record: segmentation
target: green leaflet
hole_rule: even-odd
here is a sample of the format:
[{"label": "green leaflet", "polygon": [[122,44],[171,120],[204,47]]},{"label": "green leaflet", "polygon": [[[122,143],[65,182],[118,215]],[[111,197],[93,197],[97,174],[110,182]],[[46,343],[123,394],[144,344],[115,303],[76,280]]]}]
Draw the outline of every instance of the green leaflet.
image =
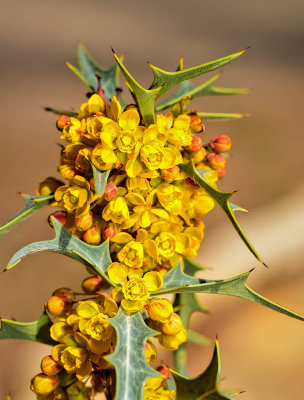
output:
[{"label": "green leaflet", "polygon": [[[229,279],[212,281],[205,281],[205,283],[190,285],[186,284],[181,280],[178,287],[171,286],[170,288],[162,288],[153,294],[160,295],[172,293],[213,293],[225,295],[229,295],[246,299],[269,308],[273,310],[294,318],[299,320],[304,321],[304,317],[292,311],[269,300],[254,291],[246,285],[246,281],[251,271],[250,271]],[[178,265],[173,269],[178,268]]]},{"label": "green leaflet", "polygon": [[45,111],[51,112],[55,114],[56,115],[65,115],[71,117],[77,117],[78,113],[76,112],[64,110],[57,109],[49,107],[44,107]]},{"label": "green leaflet", "polygon": [[232,119],[238,119],[246,117],[248,117],[248,114],[232,113],[221,113],[203,112],[198,112],[198,115],[204,120],[220,120],[222,121]]},{"label": "green leaflet", "polygon": [[176,396],[176,400],[221,400],[225,399],[230,400],[234,400],[233,398],[222,391],[219,387],[221,370],[220,357],[218,342],[216,340],[212,359],[206,370],[198,376],[193,378],[188,378],[176,372],[171,370],[172,375],[176,384],[176,388],[177,392]]},{"label": "green leaflet", "polygon": [[109,250],[109,242],[105,241],[101,245],[95,246],[89,245],[74,236],[69,232],[52,216],[52,221],[55,232],[55,239],[47,241],[35,242],[24,247],[20,250],[11,258],[5,271],[10,269],[20,262],[26,255],[43,251],[48,251],[60,253],[76,260],[92,269],[96,273],[104,278],[114,286],[115,286],[106,274],[108,266],[112,263]]},{"label": "green leaflet", "polygon": [[204,189],[210,197],[214,199],[221,207],[227,215],[237,232],[251,252],[260,262],[263,262],[254,248],[249,241],[245,235],[236,218],[234,214],[235,211],[240,211],[247,212],[247,210],[235,205],[230,202],[233,192],[225,192],[218,189],[211,185],[205,178],[210,171],[206,170],[197,170],[193,162],[188,163],[179,165],[180,169],[186,173],[193,181]]},{"label": "green leaflet", "polygon": [[51,345],[55,343],[51,337],[49,331],[52,323],[47,314],[43,313],[39,320],[32,322],[27,323],[14,321],[1,318],[0,321],[0,339],[19,339],[33,341]]},{"label": "green leaflet", "polygon": [[171,270],[164,275],[164,283],[161,290],[171,289],[169,288],[181,286],[181,282],[184,285],[190,285],[197,284],[200,282],[199,278],[196,278],[188,275],[183,272],[182,265],[181,261],[179,261]]},{"label": "green leaflet", "polygon": [[120,308],[116,316],[109,320],[116,330],[117,336],[117,345],[114,353],[106,357],[114,366],[116,371],[116,391],[115,400],[142,400],[143,396],[144,386],[147,379],[153,377],[158,377],[161,375],[150,367],[146,360],[144,352],[144,342],[150,337],[157,333],[148,327],[147,327],[140,312],[129,315]]},{"label": "green leaflet", "polygon": [[[119,69],[115,63],[111,68],[107,69],[102,68],[94,59],[83,45],[79,45],[77,51],[77,58],[79,69],[69,63],[66,63],[69,68],[89,87],[94,91],[97,92],[98,88],[98,82],[96,74],[101,74],[101,80],[102,88],[104,92],[105,98],[110,103],[112,96],[118,95],[116,90],[119,86]],[[126,103],[121,99],[122,107]]]},{"label": "green leaflet", "polygon": [[132,76],[125,67],[119,58],[113,50],[112,50],[115,59],[118,65],[126,80],[127,85],[133,97],[137,104],[140,113],[143,119],[145,125],[148,126],[155,122],[155,114],[154,107],[155,101],[159,92],[161,88],[160,87],[150,90],[144,89]]},{"label": "green leaflet", "polygon": [[225,57],[220,59],[216,60],[194,67],[173,72],[168,72],[150,64],[149,64],[152,69],[154,76],[154,80],[150,88],[150,89],[161,88],[161,89],[158,93],[157,98],[174,86],[186,80],[188,80],[205,73],[213,71],[228,64],[233,61],[245,52],[247,49],[242,51]]},{"label": "green leaflet", "polygon": [[25,205],[23,209],[13,217],[5,223],[0,226],[0,238],[7,233],[20,223],[22,222],[42,208],[47,205],[50,204],[53,199],[54,195],[38,196],[34,196],[23,194],[22,195],[25,202]]},{"label": "green leaflet", "polygon": [[103,195],[104,192],[106,187],[108,178],[111,171],[111,170],[106,171],[102,171],[97,168],[93,163],[91,163],[92,171],[93,169],[94,184],[96,193],[100,196]]},{"label": "green leaflet", "polygon": [[[183,82],[181,86],[178,91],[171,96],[166,100],[156,106],[156,111],[161,111],[167,108],[171,107],[181,101],[184,97],[188,97],[190,99],[203,96],[230,95],[243,94],[248,93],[248,89],[236,89],[222,88],[214,86],[214,82],[218,79],[221,74],[220,72],[213,77],[199,86],[195,87],[188,81]],[[187,85],[183,85],[184,82]]]}]

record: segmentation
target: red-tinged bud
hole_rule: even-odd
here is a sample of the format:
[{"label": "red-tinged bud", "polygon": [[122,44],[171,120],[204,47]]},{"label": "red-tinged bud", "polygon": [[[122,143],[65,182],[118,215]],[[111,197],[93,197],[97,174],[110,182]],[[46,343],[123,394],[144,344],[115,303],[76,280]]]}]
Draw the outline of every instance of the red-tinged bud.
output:
[{"label": "red-tinged bud", "polygon": [[85,214],[82,216],[74,219],[74,223],[76,227],[79,231],[86,231],[92,227],[93,223],[93,215],[91,211],[90,211],[86,214]]},{"label": "red-tinged bud", "polygon": [[192,187],[197,187],[198,186],[191,178],[187,177],[186,180],[187,183]]},{"label": "red-tinged bud", "polygon": [[170,374],[170,369],[165,365],[161,365],[163,366],[158,367],[157,370],[159,372],[167,379],[169,378]]},{"label": "red-tinged bud", "polygon": [[190,125],[191,128],[193,132],[198,133],[203,132],[205,129],[204,125],[203,125],[201,117],[198,115],[196,111],[189,111],[188,110],[187,115],[189,115],[191,120]]},{"label": "red-tinged bud", "polygon": [[209,145],[210,149],[216,153],[220,153],[229,151],[231,148],[231,140],[229,136],[225,135],[222,135],[212,139],[209,143]]},{"label": "red-tinged bud", "polygon": [[225,168],[226,166],[226,159],[223,155],[214,153],[211,153],[207,155],[207,160],[211,168],[215,170],[221,170]]},{"label": "red-tinged bud", "polygon": [[51,314],[55,316],[59,316],[67,312],[71,305],[71,302],[57,296],[51,296],[48,301],[47,304],[47,308],[50,313]]},{"label": "red-tinged bud", "polygon": [[53,227],[53,226],[52,222],[51,217],[53,217],[57,220],[63,225],[66,223],[67,219],[67,212],[65,211],[58,211],[48,216],[48,222],[51,227]]},{"label": "red-tinged bud", "polygon": [[191,154],[191,158],[195,164],[199,163],[204,159],[206,155],[206,151],[204,147],[203,147],[197,152],[192,152]]},{"label": "red-tinged bud", "polygon": [[114,200],[117,196],[117,187],[114,183],[110,183],[108,184],[107,185],[104,194],[104,199],[108,201]]},{"label": "red-tinged bud", "polygon": [[100,290],[102,285],[101,286],[102,278],[99,276],[94,276],[92,277],[91,277],[84,279],[82,283],[82,287],[85,293],[89,294],[93,294]]},{"label": "red-tinged bud", "polygon": [[54,391],[58,386],[60,381],[60,379],[58,375],[50,376],[48,376],[44,374],[38,374],[32,379],[31,384],[31,390],[35,392],[36,394],[41,395],[47,395]]},{"label": "red-tinged bud", "polygon": [[109,239],[116,235],[116,234],[120,232],[120,229],[121,231],[120,225],[112,223],[108,223],[105,227],[103,231],[103,238],[105,239]]},{"label": "red-tinged bud", "polygon": [[197,136],[193,136],[192,139],[191,145],[187,146],[187,150],[191,151],[189,152],[195,152],[193,153],[199,152],[202,148],[202,142],[201,138]]},{"label": "red-tinged bud", "polygon": [[88,244],[92,245],[96,245],[100,244],[102,239],[101,232],[101,225],[96,222],[94,222],[92,227],[84,233],[83,237],[82,237],[84,241]]},{"label": "red-tinged bud", "polygon": [[93,191],[94,189],[95,191],[94,177],[92,177],[89,179],[90,187]]},{"label": "red-tinged bud", "polygon": [[57,296],[66,301],[71,303],[72,302],[74,298],[74,294],[72,289],[68,288],[58,288],[53,294],[53,296]]},{"label": "red-tinged bud", "polygon": [[218,171],[217,172],[218,176],[220,179],[224,177],[226,174],[226,168],[223,169]]},{"label": "red-tinged bud", "polygon": [[65,115],[60,115],[57,120],[56,123],[57,129],[61,131],[63,130],[63,129],[67,124],[69,120],[69,117]]},{"label": "red-tinged bud", "polygon": [[48,355],[44,357],[41,362],[41,369],[42,371],[45,375],[52,376],[57,374],[64,368],[55,361],[54,360],[51,355]]},{"label": "red-tinged bud", "polygon": [[161,175],[164,180],[168,182],[173,182],[177,177],[180,171],[180,169],[178,166],[174,166],[174,167],[166,169],[162,169],[161,171]]}]

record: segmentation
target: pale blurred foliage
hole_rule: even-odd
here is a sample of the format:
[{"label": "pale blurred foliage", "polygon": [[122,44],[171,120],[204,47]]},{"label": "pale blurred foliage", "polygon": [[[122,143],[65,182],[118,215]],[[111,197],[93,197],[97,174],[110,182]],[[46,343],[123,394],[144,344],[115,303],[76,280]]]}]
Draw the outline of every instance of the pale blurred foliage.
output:
[{"label": "pale blurred foliage", "polygon": [[[148,86],[152,75],[145,63],[146,59],[163,69],[174,70],[181,55],[185,56],[185,66],[191,66],[230,54],[249,45],[254,45],[242,58],[226,68],[219,84],[228,86],[251,87],[253,92],[248,96],[197,100],[193,106],[205,111],[248,112],[253,116],[241,121],[208,123],[205,139],[224,133],[232,136],[233,146],[228,167],[228,175],[219,187],[226,189],[239,189],[234,202],[255,211],[255,215],[241,215],[240,219],[248,235],[270,267],[269,271],[258,264],[243,245],[221,211],[217,210],[206,218],[206,236],[198,260],[214,270],[203,273],[206,277],[223,278],[257,267],[250,280],[251,286],[270,298],[300,312],[304,313],[302,264],[303,256],[303,180],[302,176],[303,160],[303,77],[301,69],[303,62],[303,19],[304,3],[299,0],[282,0],[217,2],[210,0],[129,1],[73,0],[45,2],[36,0],[16,1],[2,0],[0,21],[1,47],[1,158],[1,222],[21,208],[22,201],[17,192],[33,193],[37,182],[55,173],[59,156],[58,137],[54,124],[55,117],[43,111],[42,106],[77,107],[84,99],[86,88],[64,65],[64,59],[75,62],[75,46],[81,40],[106,67],[112,63],[110,44],[119,54],[126,53],[126,65],[141,83]],[[242,300],[220,296],[202,295],[201,299],[211,312],[208,316],[194,315],[192,325],[213,340],[219,334],[223,371],[223,387],[245,389],[239,399],[248,400],[258,399],[277,400],[302,397],[303,365],[303,324]],[[43,304],[56,287],[70,286],[78,290],[85,271],[81,265],[56,254],[41,254],[26,258],[13,270],[0,277],[0,316],[28,321],[38,318]],[[11,391],[13,400],[35,399],[29,388],[30,378],[38,372],[41,358],[51,350],[47,346],[15,341],[0,342],[1,361],[0,399]],[[46,223],[48,209],[42,211],[1,240],[1,263],[3,267],[14,252],[28,242],[51,238],[53,233]],[[208,364],[212,350],[190,347],[189,368],[192,375],[200,373]],[[161,352],[161,360],[168,357]]]}]

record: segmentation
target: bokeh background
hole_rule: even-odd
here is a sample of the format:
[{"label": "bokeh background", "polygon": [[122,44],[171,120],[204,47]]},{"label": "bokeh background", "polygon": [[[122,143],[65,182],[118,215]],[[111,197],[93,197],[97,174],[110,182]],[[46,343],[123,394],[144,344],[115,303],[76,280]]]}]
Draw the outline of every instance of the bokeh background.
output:
[{"label": "bokeh background", "polygon": [[[125,63],[137,79],[147,87],[153,76],[145,61],[150,61],[163,69],[174,70],[182,53],[188,67],[233,53],[251,45],[251,49],[238,60],[226,67],[219,83],[224,86],[252,88],[251,95],[196,100],[194,105],[198,110],[250,113],[252,117],[230,122],[206,122],[205,141],[220,134],[229,134],[233,142],[227,177],[219,186],[224,189],[240,189],[233,199],[237,204],[254,211],[254,215],[239,215],[242,226],[270,268],[262,267],[247,250],[221,211],[216,208],[206,219],[206,236],[197,260],[209,269],[202,276],[219,279],[232,276],[256,267],[249,280],[251,286],[266,296],[304,314],[303,290],[304,286],[303,261],[304,251],[303,118],[304,4],[302,0],[227,1],[201,0],[108,1],[94,0],[37,1],[1,0],[0,26],[1,48],[0,81],[1,155],[0,160],[1,182],[1,222],[21,208],[22,200],[18,192],[33,193],[37,183],[55,172],[59,157],[58,140],[54,117],[43,110],[43,106],[78,107],[85,98],[86,88],[64,65],[65,59],[75,63],[75,51],[78,41],[83,42],[104,67],[113,63],[110,45],[120,54],[126,54]],[[222,387],[243,389],[242,400],[279,400],[303,397],[304,348],[302,323],[243,300],[222,296],[204,295],[200,298],[209,310],[209,315],[193,315],[192,326],[213,340],[218,333],[220,343],[222,364]],[[25,321],[37,320],[42,310],[42,305],[57,287],[70,286],[78,290],[85,271],[81,265],[58,255],[45,253],[27,257],[13,270],[0,276],[0,316]],[[42,356],[49,353],[47,346],[10,340],[0,342],[0,398],[4,399],[9,390],[14,400],[29,400],[35,397],[29,390],[29,381],[38,370]],[[1,239],[1,264],[3,268],[15,251],[30,242],[50,238],[54,235],[45,220],[52,209],[43,210]],[[189,370],[192,376],[201,372],[210,360],[212,349],[189,346]],[[161,358],[171,363],[170,356],[162,352]],[[208,76],[196,79],[201,83]]]}]

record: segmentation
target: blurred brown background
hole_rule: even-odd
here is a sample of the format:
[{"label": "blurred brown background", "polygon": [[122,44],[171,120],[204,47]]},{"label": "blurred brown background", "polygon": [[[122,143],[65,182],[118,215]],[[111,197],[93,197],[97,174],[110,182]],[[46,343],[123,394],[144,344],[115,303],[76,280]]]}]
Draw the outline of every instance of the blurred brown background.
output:
[{"label": "blurred brown background", "polygon": [[[206,237],[197,260],[213,270],[203,273],[209,278],[229,277],[256,267],[249,280],[252,287],[270,298],[303,314],[304,197],[303,162],[303,74],[304,4],[302,0],[228,1],[205,0],[161,1],[42,0],[1,0],[0,27],[1,43],[0,85],[1,143],[1,222],[16,212],[23,204],[18,192],[33,193],[38,182],[55,173],[59,155],[54,116],[44,112],[42,106],[78,107],[84,99],[86,88],[63,64],[66,59],[75,64],[75,50],[77,42],[82,41],[105,67],[113,63],[110,45],[120,54],[126,53],[125,63],[138,80],[147,87],[153,78],[146,60],[164,69],[174,70],[182,53],[187,67],[227,55],[251,45],[251,49],[237,61],[226,67],[219,83],[224,86],[251,87],[251,95],[197,100],[193,105],[202,111],[249,112],[251,117],[239,121],[207,123],[206,140],[221,133],[232,136],[233,145],[227,176],[220,186],[224,189],[240,189],[233,199],[236,203],[255,211],[254,215],[240,215],[241,224],[271,269],[266,269],[257,263],[242,243],[221,211],[217,209],[206,220]],[[209,308],[210,316],[194,315],[192,325],[213,340],[218,333],[221,347],[223,387],[245,390],[239,399],[282,400],[303,397],[304,348],[302,323],[243,300],[221,296],[205,295],[200,298]],[[56,287],[69,286],[78,289],[82,278],[86,275],[82,266],[59,255],[45,253],[27,257],[14,269],[0,277],[0,316],[28,321],[39,318],[43,303]],[[46,346],[16,341],[1,341],[0,346],[0,400],[11,390],[13,400],[35,399],[28,387],[31,377],[38,372],[41,357],[50,351]],[[1,240],[1,264],[3,268],[14,252],[29,242],[51,238],[53,234],[46,222],[49,208],[31,218]],[[212,348],[199,349],[190,346],[189,368],[192,375],[200,373],[210,360]],[[209,75],[196,80],[201,83]]]}]

